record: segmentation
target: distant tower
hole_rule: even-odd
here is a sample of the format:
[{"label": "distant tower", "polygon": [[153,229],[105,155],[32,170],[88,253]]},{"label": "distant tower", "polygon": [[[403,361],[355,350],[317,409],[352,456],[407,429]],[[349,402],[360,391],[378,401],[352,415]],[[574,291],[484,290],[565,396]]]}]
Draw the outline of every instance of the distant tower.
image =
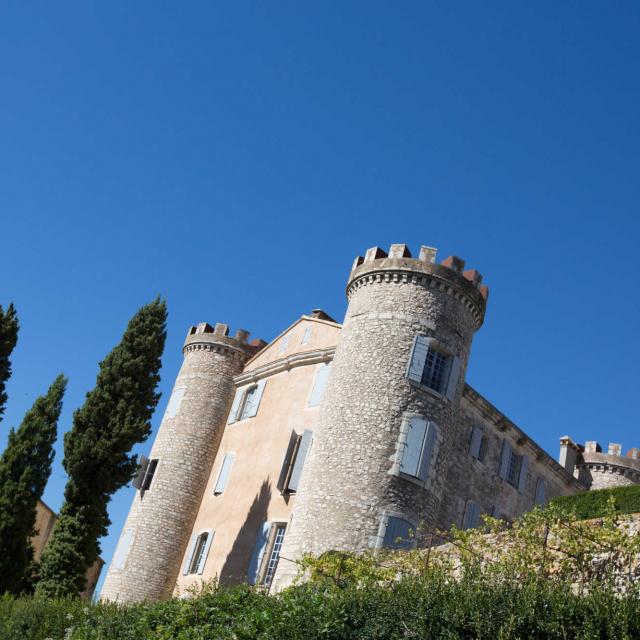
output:
[{"label": "distant tower", "polygon": [[405,523],[438,525],[448,456],[460,436],[459,410],[472,337],[483,321],[488,292],[477,271],[464,271],[464,261],[453,256],[436,265],[436,250],[424,246],[415,260],[405,245],[392,245],[388,255],[376,246],[356,259],[347,286],[348,308],[332,365],[312,447],[301,481],[274,582],[274,589],[286,586],[296,572],[294,561],[304,553],[319,554],[328,550],[357,550],[382,545],[407,533]]},{"label": "distant tower", "polygon": [[141,487],[136,493],[101,593],[101,598],[129,602],[164,599],[171,596],[195,518],[220,441],[234,394],[233,377],[241,372],[245,362],[262,347],[263,342],[247,343],[248,332],[239,330],[234,337],[229,337],[227,325],[216,324],[215,329],[204,323],[190,329],[183,348],[184,360],[151,452],[146,472],[139,480]]}]

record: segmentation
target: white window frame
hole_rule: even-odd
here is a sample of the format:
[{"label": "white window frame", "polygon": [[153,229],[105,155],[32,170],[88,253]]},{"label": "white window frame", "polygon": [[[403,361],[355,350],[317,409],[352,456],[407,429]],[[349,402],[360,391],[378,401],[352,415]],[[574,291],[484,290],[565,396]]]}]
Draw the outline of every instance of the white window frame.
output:
[{"label": "white window frame", "polygon": [[[187,555],[184,566],[183,575],[202,575],[207,561],[209,552],[214,536],[214,531],[210,529],[205,529],[194,535],[190,544],[187,550]],[[199,546],[200,541],[205,534],[208,536],[200,548]]]},{"label": "white window frame", "polygon": [[[257,576],[256,585],[268,591],[272,584],[280,559],[280,553],[285,540],[288,527],[288,521],[278,519],[270,521],[270,527],[266,545],[265,546]],[[266,582],[273,554],[277,540],[278,533],[281,529],[283,532],[282,537],[275,562],[270,579]]]},{"label": "white window frame", "polygon": [[[435,469],[439,451],[442,440],[442,432],[438,425],[433,421],[429,421],[424,415],[416,413],[404,413],[402,417],[399,436],[396,442],[396,449],[392,464],[389,473],[427,489],[432,489],[435,477]],[[419,478],[401,471],[402,461],[405,449],[407,445],[407,440],[411,421],[414,417],[431,423],[435,429],[436,434],[431,455],[431,459],[427,468],[427,473],[425,481]],[[422,464],[420,460],[418,467]]]},{"label": "white window frame", "polygon": [[[410,352],[405,374],[410,383],[418,388],[427,392],[441,399],[445,399],[452,401],[455,397],[461,381],[461,361],[454,351],[442,342],[433,337],[422,334],[417,334],[414,338]],[[426,365],[426,357],[420,373],[420,380],[417,379],[412,371],[412,365],[418,341],[426,342],[427,356],[430,349],[445,356],[447,360],[443,374],[442,388],[440,391],[422,382]]]}]

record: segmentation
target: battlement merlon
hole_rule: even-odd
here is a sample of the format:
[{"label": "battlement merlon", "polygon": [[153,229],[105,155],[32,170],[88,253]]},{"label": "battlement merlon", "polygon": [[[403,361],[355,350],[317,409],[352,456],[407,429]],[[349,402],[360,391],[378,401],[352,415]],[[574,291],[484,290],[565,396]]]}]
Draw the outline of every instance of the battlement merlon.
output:
[{"label": "battlement merlon", "polygon": [[229,329],[228,325],[221,323],[216,323],[214,327],[207,323],[199,323],[198,325],[190,327],[183,346],[183,354],[195,349],[202,348],[210,348],[215,346],[237,352],[251,358],[267,344],[264,340],[260,339],[248,340],[250,333],[243,329],[238,329],[232,338],[229,334]]},{"label": "battlement merlon", "polygon": [[482,275],[475,269],[465,270],[465,261],[456,256],[450,256],[438,264],[436,263],[437,249],[426,246],[421,246],[418,257],[414,259],[406,244],[392,244],[388,253],[378,247],[369,248],[364,257],[358,256],[354,261],[347,286],[347,299],[351,293],[363,280],[375,275],[389,279],[395,277],[400,280],[411,277],[422,278],[424,283],[433,286],[448,287],[459,296],[463,296],[473,309],[477,320],[477,329],[482,325],[489,292],[488,287],[482,284]]}]

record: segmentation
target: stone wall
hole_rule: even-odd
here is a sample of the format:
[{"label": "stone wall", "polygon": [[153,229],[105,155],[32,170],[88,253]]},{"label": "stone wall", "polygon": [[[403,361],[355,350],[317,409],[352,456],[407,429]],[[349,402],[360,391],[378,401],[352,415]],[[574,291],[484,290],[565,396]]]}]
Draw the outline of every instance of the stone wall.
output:
[{"label": "stone wall", "polygon": [[[239,331],[235,339],[227,336],[228,331],[226,325],[216,325],[215,332],[209,325],[203,324],[189,331],[184,347],[184,361],[173,390],[184,389],[184,394],[175,415],[165,414],[149,458],[158,459],[158,464],[149,491],[136,491],[119,544],[129,548],[117,549],[115,556],[126,557],[123,568],[111,565],[101,593],[101,598],[129,602],[164,599],[172,594],[186,546],[222,435],[234,393],[233,377],[242,371],[245,362],[258,349],[246,343],[247,332]],[[125,546],[128,535],[131,541]]]},{"label": "stone wall", "polygon": [[[435,250],[423,247],[420,259],[411,259],[405,245],[393,245],[389,257],[377,248],[368,251],[365,260],[357,260],[348,285],[349,304],[320,413],[320,419],[313,447],[305,468],[282,553],[284,557],[295,559],[306,553],[319,554],[330,549],[356,550],[375,545],[383,514],[401,516],[413,523],[437,524],[447,469],[455,441],[461,438],[461,423],[457,418],[472,335],[482,322],[485,299],[477,287],[478,278],[471,282],[461,275],[462,260],[449,261],[451,267],[434,264]],[[431,481],[427,487],[393,473],[403,415],[418,414],[438,424],[440,435]],[[459,382],[452,400],[408,380],[407,369],[416,335],[433,336],[460,360]],[[289,562],[279,564],[276,581],[279,588],[289,583],[295,574],[295,565]]]}]

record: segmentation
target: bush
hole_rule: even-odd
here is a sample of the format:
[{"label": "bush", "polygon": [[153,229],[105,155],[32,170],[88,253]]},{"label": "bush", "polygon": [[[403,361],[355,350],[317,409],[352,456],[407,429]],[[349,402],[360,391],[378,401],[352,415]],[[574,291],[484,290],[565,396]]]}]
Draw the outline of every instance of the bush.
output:
[{"label": "bush", "polygon": [[621,514],[640,513],[640,485],[590,491],[575,495],[557,497],[550,503],[565,511],[573,512],[578,519],[590,519],[604,517],[607,512],[608,502],[612,497],[617,512]]},{"label": "bush", "polygon": [[370,585],[366,587],[308,584],[292,588],[277,596],[268,596],[245,586],[229,588],[208,587],[195,597],[150,605],[121,606],[109,604],[88,605],[77,600],[45,600],[41,598],[0,598],[0,640],[223,640],[375,640],[476,638],[485,640],[527,638],[623,639],[640,637],[640,601],[634,592],[620,597],[609,591],[599,590],[582,597],[559,584],[533,580],[522,583],[514,581],[488,585],[479,576],[470,576],[458,581],[449,580],[444,572],[433,570],[418,576],[409,576],[391,585]]}]

